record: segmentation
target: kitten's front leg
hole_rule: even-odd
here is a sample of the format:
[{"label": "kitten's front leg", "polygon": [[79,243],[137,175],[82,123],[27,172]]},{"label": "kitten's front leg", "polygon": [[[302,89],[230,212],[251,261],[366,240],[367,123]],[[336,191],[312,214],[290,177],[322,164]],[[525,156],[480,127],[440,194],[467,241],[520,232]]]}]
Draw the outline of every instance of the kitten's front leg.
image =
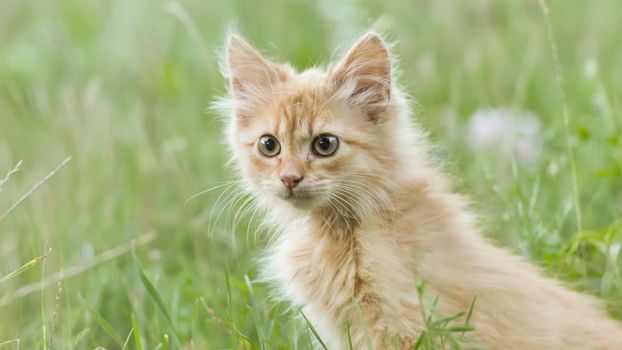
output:
[{"label": "kitten's front leg", "polygon": [[368,349],[370,344],[376,349],[412,349],[424,328],[424,323],[416,289],[413,287],[410,291],[394,289],[386,286],[374,286],[372,290],[362,290],[352,304],[347,331],[345,335],[350,335],[354,348]]}]

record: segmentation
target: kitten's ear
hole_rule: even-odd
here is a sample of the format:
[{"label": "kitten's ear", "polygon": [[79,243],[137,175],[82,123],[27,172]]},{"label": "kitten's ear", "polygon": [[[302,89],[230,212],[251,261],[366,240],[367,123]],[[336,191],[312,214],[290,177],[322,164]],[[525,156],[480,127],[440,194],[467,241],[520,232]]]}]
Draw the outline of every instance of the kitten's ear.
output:
[{"label": "kitten's ear", "polygon": [[226,50],[226,60],[228,75],[232,91],[237,98],[241,97],[247,92],[252,93],[270,87],[274,81],[278,78],[278,74],[275,65],[265,58],[244,39],[240,36],[236,34],[230,34],[227,39]]},{"label": "kitten's ear", "polygon": [[338,65],[333,74],[333,80],[337,88],[349,87],[353,89],[351,96],[355,103],[363,106],[376,106],[388,101],[390,97],[391,81],[391,61],[389,52],[387,46],[379,35],[373,32],[368,32],[359,39],[350,50]]}]

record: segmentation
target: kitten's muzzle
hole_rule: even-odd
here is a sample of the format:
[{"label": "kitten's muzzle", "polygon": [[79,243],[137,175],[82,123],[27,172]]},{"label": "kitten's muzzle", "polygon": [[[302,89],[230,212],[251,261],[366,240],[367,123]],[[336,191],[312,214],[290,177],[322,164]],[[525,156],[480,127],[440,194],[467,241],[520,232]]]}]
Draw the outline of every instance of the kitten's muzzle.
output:
[{"label": "kitten's muzzle", "polygon": [[280,177],[280,179],[283,184],[288,190],[292,190],[302,181],[304,177],[303,176],[293,175],[285,175]]}]

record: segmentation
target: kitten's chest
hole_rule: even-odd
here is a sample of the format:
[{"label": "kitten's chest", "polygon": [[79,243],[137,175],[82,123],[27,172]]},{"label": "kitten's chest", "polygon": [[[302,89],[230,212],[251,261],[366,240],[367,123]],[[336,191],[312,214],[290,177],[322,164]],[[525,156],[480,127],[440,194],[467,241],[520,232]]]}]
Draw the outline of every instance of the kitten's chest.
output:
[{"label": "kitten's chest", "polygon": [[286,236],[275,245],[268,256],[267,276],[276,281],[285,298],[297,305],[302,306],[312,319],[326,319],[326,315],[331,315],[331,327],[338,327],[345,321],[352,321],[353,300],[357,301],[370,319],[379,319],[376,317],[399,317],[404,308],[416,304],[416,296],[414,278],[411,267],[404,263],[411,259],[398,259],[402,248],[385,232],[359,231],[336,238],[323,234],[301,230],[295,235]]},{"label": "kitten's chest", "polygon": [[337,239],[307,235],[307,237],[301,236],[281,240],[273,248],[268,257],[269,263],[266,271],[278,284],[285,297],[295,304],[309,307],[331,313],[337,312],[346,304],[350,303],[358,288],[357,278],[360,273],[360,258],[353,242],[349,239]]}]

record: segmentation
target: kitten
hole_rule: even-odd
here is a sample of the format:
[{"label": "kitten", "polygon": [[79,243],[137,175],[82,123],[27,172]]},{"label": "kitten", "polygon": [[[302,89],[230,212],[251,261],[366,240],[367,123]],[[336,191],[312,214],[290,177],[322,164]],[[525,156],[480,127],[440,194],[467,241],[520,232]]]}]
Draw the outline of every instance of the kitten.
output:
[{"label": "kitten", "polygon": [[466,333],[473,346],[502,349],[622,349],[622,326],[606,316],[595,298],[565,289],[557,282],[544,276],[525,260],[491,244],[480,233],[465,198],[451,191],[450,181],[430,158],[424,134],[411,123],[408,102],[392,78],[391,58],[386,45],[376,33],[366,33],[342,59],[325,70],[314,68],[298,73],[289,65],[271,63],[238,35],[229,36],[226,46],[225,68],[230,85],[230,95],[217,106],[228,116],[228,137],[234,161],[248,189],[269,212],[268,219],[278,232],[265,259],[264,277],[275,283],[281,295],[303,310],[330,349],[347,349],[349,331],[355,349],[367,348],[369,337],[375,348],[397,344],[400,349],[412,349],[423,328],[420,299],[416,288],[418,281],[425,281],[429,295],[438,297],[438,311],[445,316],[467,311],[477,295],[471,321],[474,331]]}]

